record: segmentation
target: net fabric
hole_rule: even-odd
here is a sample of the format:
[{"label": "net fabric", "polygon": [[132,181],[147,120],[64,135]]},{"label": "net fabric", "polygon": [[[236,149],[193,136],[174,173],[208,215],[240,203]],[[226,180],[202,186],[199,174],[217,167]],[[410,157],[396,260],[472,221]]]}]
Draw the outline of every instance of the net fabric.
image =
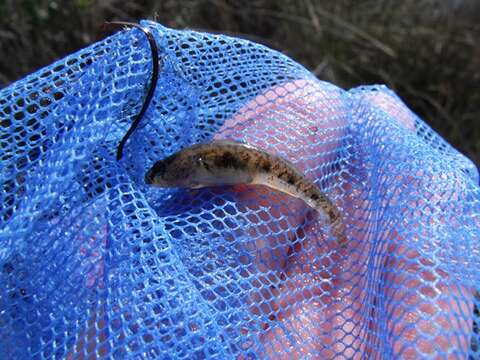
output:
[{"label": "net fabric", "polygon": [[[307,70],[281,54],[251,42],[223,36],[169,29],[152,22],[141,22],[152,30],[160,52],[161,70],[152,103],[135,134],[128,140],[122,161],[115,161],[116,147],[141,107],[151,75],[149,44],[138,29],[118,33],[45,68],[0,91],[1,156],[0,311],[0,359],[181,358],[352,358],[356,359],[479,358],[478,342],[479,224],[478,170],[406,107],[394,93],[379,85],[345,91],[314,78]],[[215,138],[245,141],[288,158],[335,202],[343,214],[348,240],[347,247],[339,247],[324,218],[309,210],[301,201],[264,187],[240,185],[191,190],[150,188],[143,183],[144,173],[154,162],[186,146]]]}]

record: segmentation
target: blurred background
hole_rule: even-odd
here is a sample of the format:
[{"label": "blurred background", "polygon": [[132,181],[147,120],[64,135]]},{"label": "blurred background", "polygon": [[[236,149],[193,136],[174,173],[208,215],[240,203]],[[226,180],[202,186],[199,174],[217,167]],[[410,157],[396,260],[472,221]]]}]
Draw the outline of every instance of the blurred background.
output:
[{"label": "blurred background", "polygon": [[180,29],[184,28],[226,34],[248,39],[278,50],[304,65],[320,78],[347,89],[358,85],[385,84],[395,91],[421,117],[458,149],[479,165],[480,161],[480,0],[474,0],[316,0],[260,0],[256,1],[212,0],[147,0],[129,1],[107,0],[0,0],[0,89],[30,73],[105,36],[100,29],[105,20],[120,20],[137,22],[141,19],[153,19],[168,27]]}]

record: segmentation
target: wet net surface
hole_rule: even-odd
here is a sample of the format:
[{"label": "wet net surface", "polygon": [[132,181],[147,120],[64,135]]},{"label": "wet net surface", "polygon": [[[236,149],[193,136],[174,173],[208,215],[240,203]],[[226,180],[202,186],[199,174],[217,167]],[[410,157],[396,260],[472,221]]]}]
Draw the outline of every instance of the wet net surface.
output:
[{"label": "wet net surface", "polygon": [[[222,36],[167,29],[153,22],[143,22],[154,34],[162,64],[153,100],[134,135],[127,142],[121,162],[115,159],[117,145],[141,107],[152,74],[150,51],[145,35],[138,30],[123,31],[74,54],[0,91],[0,220],[0,359],[203,358],[436,359],[480,359],[478,324],[480,194],[477,168],[436,134],[390,91],[380,86],[343,90],[318,80],[298,64],[276,52],[250,42]],[[240,185],[191,190],[150,188],[143,183],[144,174],[154,162],[189,145],[214,139],[242,140],[289,159],[333,200],[342,213],[348,240],[346,248],[339,247],[321,216],[314,216],[302,201],[264,187]]]}]

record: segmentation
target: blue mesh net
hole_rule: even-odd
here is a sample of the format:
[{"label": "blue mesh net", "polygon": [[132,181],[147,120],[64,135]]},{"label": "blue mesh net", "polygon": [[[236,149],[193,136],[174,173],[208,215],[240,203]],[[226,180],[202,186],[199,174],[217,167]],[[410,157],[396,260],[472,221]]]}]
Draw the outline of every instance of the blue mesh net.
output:
[{"label": "blue mesh net", "polygon": [[[192,358],[320,358],[353,359],[480,358],[478,327],[480,204],[477,169],[406,107],[395,94],[383,86],[364,87],[346,91],[317,79],[301,66],[281,54],[249,41],[189,31],[174,31],[152,22],[141,22],[152,31],[159,49],[161,69],[154,97],[138,128],[127,142],[122,161],[115,161],[115,149],[142,105],[152,73],[150,49],[144,34],[137,29],[122,31],[20,80],[0,92],[1,201],[0,268],[0,359]],[[342,212],[349,243],[343,248],[329,235],[323,220],[310,217],[303,202],[265,187],[240,185],[198,189],[162,189],[145,186],[144,173],[156,161],[187,146],[213,139],[228,139],[246,142],[289,159],[330,197]]]}]

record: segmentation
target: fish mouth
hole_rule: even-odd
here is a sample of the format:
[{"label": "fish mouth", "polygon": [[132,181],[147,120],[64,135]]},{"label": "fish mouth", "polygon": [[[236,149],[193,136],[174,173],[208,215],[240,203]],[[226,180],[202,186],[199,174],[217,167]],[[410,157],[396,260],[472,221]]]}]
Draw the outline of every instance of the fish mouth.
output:
[{"label": "fish mouth", "polygon": [[145,174],[144,181],[147,185],[149,185],[153,184],[153,175],[151,170],[150,170]]}]

